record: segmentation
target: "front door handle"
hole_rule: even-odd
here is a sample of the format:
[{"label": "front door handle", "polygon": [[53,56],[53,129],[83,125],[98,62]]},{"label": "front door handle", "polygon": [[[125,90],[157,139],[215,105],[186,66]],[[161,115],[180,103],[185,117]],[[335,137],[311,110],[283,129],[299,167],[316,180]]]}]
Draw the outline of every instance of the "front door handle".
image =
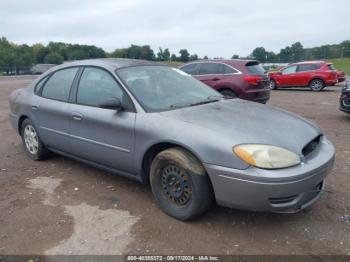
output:
[{"label": "front door handle", "polygon": [[35,105],[30,106],[33,108],[31,109],[37,111],[39,107]]},{"label": "front door handle", "polygon": [[75,112],[73,112],[72,115],[72,117],[74,120],[81,121],[83,117],[83,115]]},{"label": "front door handle", "polygon": [[220,80],[220,78],[214,78],[211,80],[216,81]]}]

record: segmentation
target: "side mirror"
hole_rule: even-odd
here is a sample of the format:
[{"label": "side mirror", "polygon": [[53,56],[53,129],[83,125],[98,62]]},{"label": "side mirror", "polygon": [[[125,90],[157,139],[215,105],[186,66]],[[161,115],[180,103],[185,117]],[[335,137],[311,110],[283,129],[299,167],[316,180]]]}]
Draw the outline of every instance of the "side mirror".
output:
[{"label": "side mirror", "polygon": [[119,111],[121,111],[123,108],[121,101],[117,98],[110,98],[104,101],[99,104],[99,107],[105,109],[113,109]]},{"label": "side mirror", "polygon": [[282,75],[282,71],[278,71],[277,74]]}]

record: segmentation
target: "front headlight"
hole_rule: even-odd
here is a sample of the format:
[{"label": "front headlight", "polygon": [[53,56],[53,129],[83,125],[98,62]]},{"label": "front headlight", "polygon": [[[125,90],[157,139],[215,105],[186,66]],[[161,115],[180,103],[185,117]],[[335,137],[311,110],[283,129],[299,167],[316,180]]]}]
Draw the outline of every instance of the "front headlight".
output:
[{"label": "front headlight", "polygon": [[254,144],[244,144],[237,146],[233,147],[234,153],[241,159],[248,164],[259,168],[272,169],[284,168],[293,166],[301,163],[300,157],[296,154],[286,149],[270,145]]}]

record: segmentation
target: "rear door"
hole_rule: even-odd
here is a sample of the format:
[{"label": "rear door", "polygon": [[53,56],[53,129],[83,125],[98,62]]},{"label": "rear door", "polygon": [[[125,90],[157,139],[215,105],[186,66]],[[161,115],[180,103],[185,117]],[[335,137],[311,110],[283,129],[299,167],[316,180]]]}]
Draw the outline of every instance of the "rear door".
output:
[{"label": "rear door", "polygon": [[279,85],[282,86],[294,86],[295,84],[296,78],[297,78],[296,74],[297,66],[295,65],[284,68],[281,72],[281,74],[278,79],[279,81]]},{"label": "rear door", "polygon": [[298,86],[307,86],[312,78],[314,71],[319,68],[317,64],[300,64],[297,69],[296,76],[295,84]]},{"label": "rear door", "polygon": [[[134,144],[134,130],[136,115],[133,105],[129,97],[110,72],[101,68],[93,67],[85,67],[81,75],[79,83],[76,89],[75,103],[71,103],[70,114],[70,133],[72,149],[72,154],[88,160],[126,172],[133,173],[134,169],[132,164]],[[118,98],[124,104],[124,110],[118,112],[113,109],[103,109],[98,107],[100,103],[111,98]]]},{"label": "rear door", "polygon": [[206,63],[200,63],[199,70],[199,72],[197,78],[207,85],[212,87],[215,86],[216,83],[221,80],[222,76],[222,64],[220,63],[208,62]]},{"label": "rear door", "polygon": [[68,102],[72,86],[75,81],[79,67],[73,67],[71,68],[62,69],[55,72],[37,86],[36,93],[38,95],[32,103],[32,109],[36,119],[40,137],[43,142],[48,146],[68,153],[70,149],[69,140],[69,130],[70,110],[69,112],[70,105]]}]

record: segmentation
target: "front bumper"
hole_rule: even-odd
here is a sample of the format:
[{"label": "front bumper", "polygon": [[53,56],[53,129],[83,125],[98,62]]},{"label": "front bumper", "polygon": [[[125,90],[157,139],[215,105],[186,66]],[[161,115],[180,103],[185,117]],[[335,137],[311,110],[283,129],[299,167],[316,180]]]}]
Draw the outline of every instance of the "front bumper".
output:
[{"label": "front bumper", "polygon": [[235,169],[208,164],[204,165],[210,177],[213,187],[217,203],[220,205],[234,208],[258,211],[281,212],[296,212],[303,209],[312,204],[318,199],[325,186],[324,180],[332,168],[334,161],[335,150],[331,142],[323,138],[320,145],[310,157],[301,164],[297,166],[289,168],[276,170],[267,170],[251,167],[244,170]]}]

